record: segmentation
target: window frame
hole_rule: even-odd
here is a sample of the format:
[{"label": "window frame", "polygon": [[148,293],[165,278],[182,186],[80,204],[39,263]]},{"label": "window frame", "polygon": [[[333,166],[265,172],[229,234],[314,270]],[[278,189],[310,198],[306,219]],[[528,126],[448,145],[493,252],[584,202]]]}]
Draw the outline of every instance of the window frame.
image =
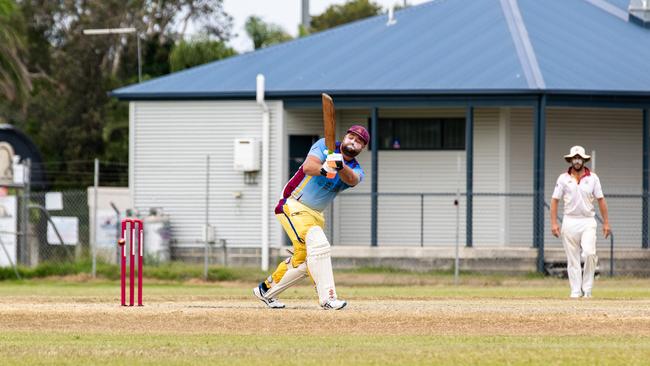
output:
[{"label": "window frame", "polygon": [[[466,117],[392,117],[390,118],[378,118],[378,135],[377,139],[380,145],[378,151],[466,151]],[[418,147],[414,148],[404,147],[402,141],[400,141],[401,146],[398,150],[390,147],[381,147],[382,131],[382,124],[392,122],[390,135],[392,140],[394,138],[396,131],[396,125],[399,123],[407,123],[410,121],[436,123],[440,124],[440,148],[434,148]],[[462,147],[445,147],[445,131],[450,123],[462,123]],[[372,144],[369,144],[368,150],[372,150]],[[371,121],[369,119],[369,126]]]}]

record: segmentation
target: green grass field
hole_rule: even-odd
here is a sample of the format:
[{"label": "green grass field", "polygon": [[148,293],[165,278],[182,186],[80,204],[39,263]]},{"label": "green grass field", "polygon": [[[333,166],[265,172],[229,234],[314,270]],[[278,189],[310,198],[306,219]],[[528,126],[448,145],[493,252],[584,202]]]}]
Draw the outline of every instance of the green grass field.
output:
[{"label": "green grass field", "polygon": [[646,279],[622,278],[597,280],[593,299],[569,300],[566,280],[547,278],[464,275],[460,285],[455,286],[450,275],[357,271],[337,274],[338,294],[349,301],[348,308],[336,312],[319,310],[313,288],[307,283],[287,291],[282,299],[288,306],[282,310],[269,310],[249,294],[255,281],[242,280],[219,282],[149,280],[145,285],[145,307],[123,308],[119,306],[119,284],[113,280],[91,280],[83,276],[0,282],[0,360],[3,365],[22,364],[99,364],[106,365],[147,364],[310,365],[321,364],[370,365],[388,364],[421,365],[442,364],[533,365],[598,364],[645,365],[650,359],[650,290]]}]

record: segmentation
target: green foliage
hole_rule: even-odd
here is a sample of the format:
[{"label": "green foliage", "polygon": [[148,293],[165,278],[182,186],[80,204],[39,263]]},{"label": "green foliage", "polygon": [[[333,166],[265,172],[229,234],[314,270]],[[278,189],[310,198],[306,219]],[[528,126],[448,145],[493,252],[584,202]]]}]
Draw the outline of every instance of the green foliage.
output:
[{"label": "green foliage", "polygon": [[0,103],[0,122],[5,117],[11,114],[10,110],[11,104],[15,107],[22,105],[28,96],[31,89],[31,81],[27,67],[24,62],[24,52],[25,48],[24,31],[24,22],[14,0],[0,0],[0,101],[5,100],[10,104]]},{"label": "green foliage", "polygon": [[183,263],[178,263],[174,262],[169,264],[154,267],[148,266],[144,271],[147,277],[150,277],[162,280],[178,280],[182,281],[194,278],[200,278],[202,274],[202,268],[196,265],[191,265]]},{"label": "green foliage", "polygon": [[[90,271],[90,262],[86,261],[80,261],[82,262],[59,263],[44,262],[33,268],[23,267],[19,266],[17,270],[22,279],[38,278],[54,276],[62,276],[73,275],[82,273],[86,273]],[[17,278],[12,267],[0,267],[0,280],[13,280]]]},{"label": "green foliage", "polygon": [[207,40],[198,40],[194,41],[181,41],[175,46],[170,55],[169,64],[172,72],[174,72],[199,65],[233,56],[237,53],[235,50],[227,46],[224,42]]},{"label": "green foliage", "polygon": [[309,35],[310,33],[309,29],[304,26],[301,23],[298,27],[298,37],[303,37]]},{"label": "green foliage", "polygon": [[[72,262],[44,262],[33,268],[19,266],[18,271],[22,279],[30,279],[50,277],[54,276],[87,275],[91,272],[91,262],[88,258],[80,261]],[[196,265],[179,262],[174,262],[156,265],[152,265],[147,261],[143,271],[145,278],[166,281],[185,281],[193,279],[203,279],[204,269],[202,265]],[[212,282],[229,281],[249,281],[256,282],[265,275],[257,269],[210,266],[208,270],[208,281]],[[116,281],[120,276],[119,266],[98,261],[96,269],[97,277]],[[0,267],[0,280],[15,280],[16,276],[12,267]]]},{"label": "green foliage", "polygon": [[381,10],[381,6],[369,0],[351,0],[342,5],[333,5],[327,8],[324,13],[317,16],[312,17],[310,25],[312,33],[328,29],[351,22],[380,14]]},{"label": "green foliage", "polygon": [[292,37],[279,26],[271,23],[264,22],[260,17],[254,16],[250,16],[245,23],[246,32],[253,42],[255,50],[257,49],[284,42],[292,39]]},{"label": "green foliage", "polygon": [[[44,157],[50,182],[54,189],[82,188],[92,183],[92,162],[94,158],[113,163],[102,167],[102,185],[126,185],[128,169],[128,104],[108,97],[109,90],[138,82],[138,58],[136,34],[91,36],[82,34],[84,29],[116,27],[136,27],[141,43],[143,80],[167,74],[171,71],[170,56],[177,41],[182,40],[188,24],[192,24],[200,33],[223,42],[229,39],[233,20],[223,11],[223,0],[149,0],[135,1],[109,0],[65,1],[37,0],[0,0],[0,117],[13,124],[28,135],[36,144]],[[26,79],[12,78],[3,86],[3,60],[11,60],[15,70],[21,71],[19,60],[23,62]],[[23,102],[6,102],[5,90],[16,96],[24,95]]]},{"label": "green foliage", "polygon": [[236,280],[240,277],[233,271],[227,268],[219,267],[221,268],[209,268],[208,273],[208,281],[231,281]]}]

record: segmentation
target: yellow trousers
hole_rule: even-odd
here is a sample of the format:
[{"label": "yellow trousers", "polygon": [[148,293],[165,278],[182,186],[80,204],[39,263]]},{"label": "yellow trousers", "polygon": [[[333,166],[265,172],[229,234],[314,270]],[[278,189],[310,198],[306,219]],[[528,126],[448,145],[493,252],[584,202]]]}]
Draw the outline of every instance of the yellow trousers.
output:
[{"label": "yellow trousers", "polygon": [[323,214],[306,206],[294,199],[289,198],[282,208],[284,213],[275,215],[291,240],[293,247],[293,255],[286,260],[281,262],[271,276],[265,281],[267,286],[271,287],[274,284],[279,282],[286,272],[288,263],[291,263],[292,267],[296,267],[305,262],[307,253],[305,242],[305,238],[307,233],[310,228],[317,225],[323,228],[325,223]]}]

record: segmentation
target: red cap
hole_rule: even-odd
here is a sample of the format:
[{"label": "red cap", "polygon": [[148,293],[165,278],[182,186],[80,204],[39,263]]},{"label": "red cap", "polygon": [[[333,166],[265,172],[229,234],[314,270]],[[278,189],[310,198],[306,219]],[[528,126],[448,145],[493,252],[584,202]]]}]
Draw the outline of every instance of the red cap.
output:
[{"label": "red cap", "polygon": [[347,133],[352,133],[360,137],[364,142],[367,145],[369,142],[370,137],[368,132],[366,128],[362,126],[358,125],[352,125],[347,131]]}]

